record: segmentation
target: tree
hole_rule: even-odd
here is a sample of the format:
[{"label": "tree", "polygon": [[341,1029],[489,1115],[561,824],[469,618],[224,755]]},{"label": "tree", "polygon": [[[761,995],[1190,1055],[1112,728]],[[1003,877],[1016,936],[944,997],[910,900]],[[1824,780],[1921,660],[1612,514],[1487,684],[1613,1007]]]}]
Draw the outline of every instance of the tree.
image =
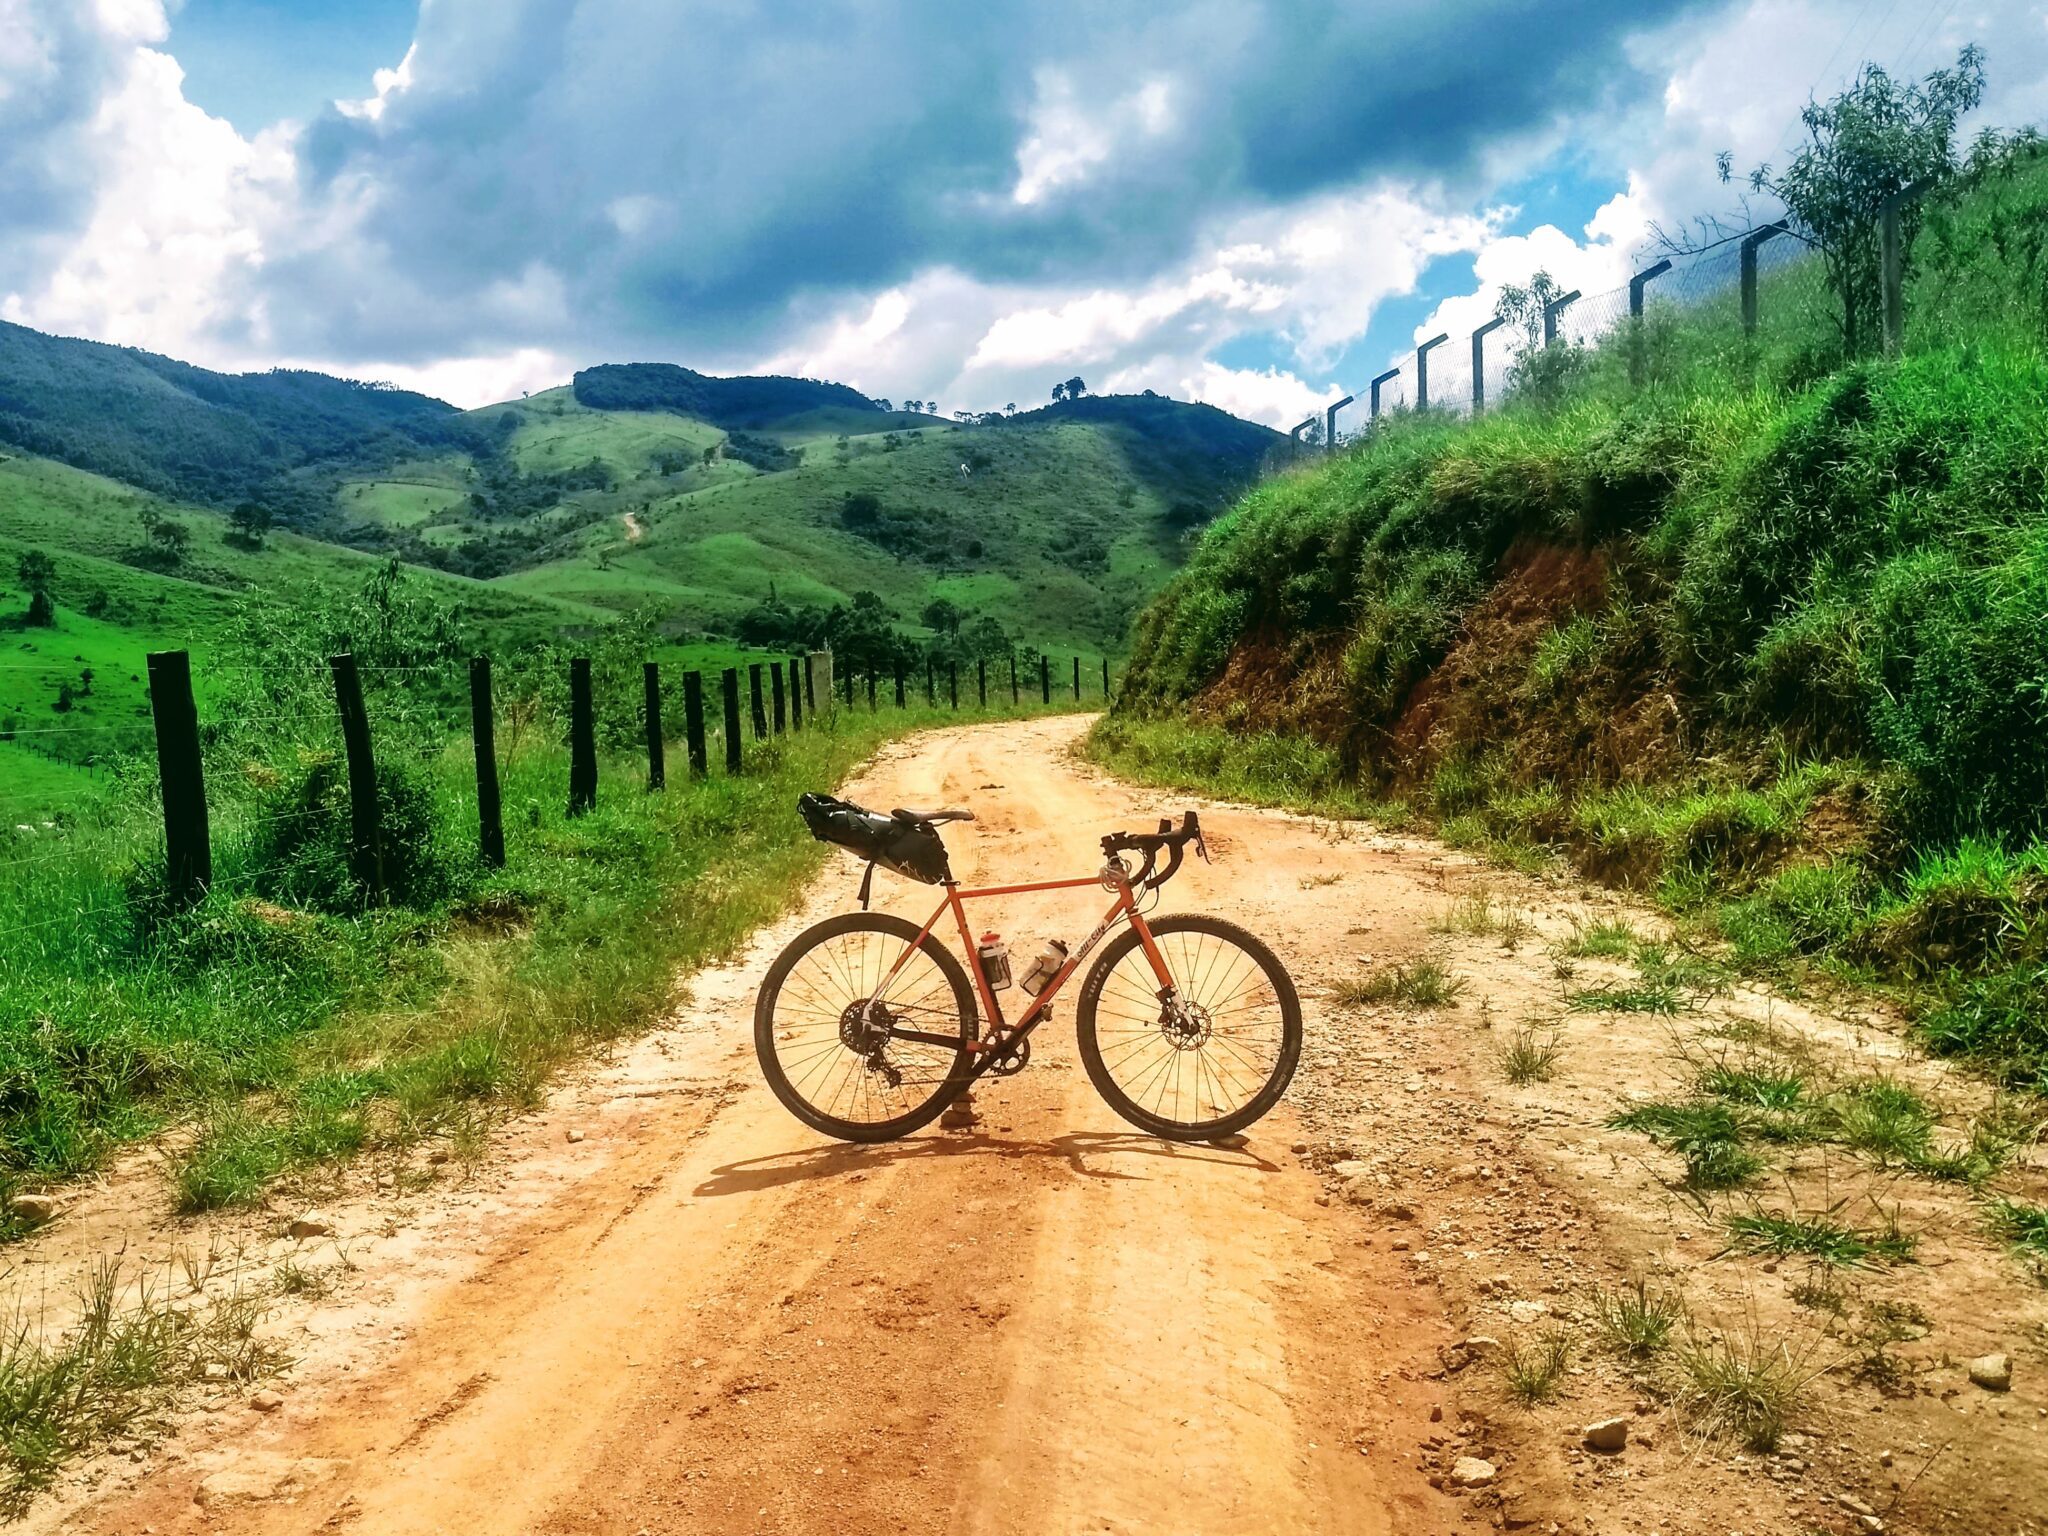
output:
[{"label": "tree", "polygon": [[875,402],[879,410],[886,413],[892,412],[894,408],[890,400],[885,397],[878,397]]},{"label": "tree", "polygon": [[1007,402],[1003,408],[1003,414],[1008,415],[1014,415],[1017,410],[1017,406],[1015,402]]},{"label": "tree", "polygon": [[1525,286],[1505,285],[1496,300],[1495,316],[1523,332],[1527,348],[1532,349],[1541,343],[1544,310],[1566,291],[1547,271],[1539,269]]},{"label": "tree", "polygon": [[941,634],[949,634],[958,632],[966,616],[958,606],[947,598],[937,598],[926,605],[920,614],[921,622],[929,629]]},{"label": "tree", "polygon": [[273,523],[273,516],[269,508],[254,501],[244,500],[229,513],[229,520],[240,542],[252,547],[260,546]]},{"label": "tree", "polygon": [[17,560],[17,576],[30,595],[24,623],[34,627],[49,627],[55,623],[54,606],[49,589],[55,575],[54,562],[47,553],[38,549],[24,550]]},{"label": "tree", "polygon": [[[1879,66],[1866,64],[1848,89],[1824,104],[1810,101],[1800,116],[1810,138],[1781,174],[1764,163],[1746,177],[1751,190],[1773,194],[1816,243],[1841,308],[1840,321],[1846,350],[1853,355],[1877,331],[1881,305],[1880,243],[1883,204],[1895,194],[1918,187],[1922,196],[1902,203],[1900,214],[1901,272],[1910,271],[1911,248],[1922,224],[1924,200],[1953,184],[1964,166],[1956,136],[1959,119],[1981,102],[1985,87],[1984,52],[1974,44],[1963,48],[1954,67],[1930,72],[1921,83],[1899,82]],[[1723,181],[1732,179],[1732,157],[1724,151],[1716,160]]]},{"label": "tree", "polygon": [[862,534],[873,531],[881,522],[882,510],[878,498],[870,492],[847,492],[843,498],[840,511],[840,522],[849,531]]},{"label": "tree", "polygon": [[1085,382],[1078,376],[1074,376],[1065,381],[1062,387],[1065,392],[1065,398],[1070,401],[1079,399],[1086,395],[1088,391]]}]

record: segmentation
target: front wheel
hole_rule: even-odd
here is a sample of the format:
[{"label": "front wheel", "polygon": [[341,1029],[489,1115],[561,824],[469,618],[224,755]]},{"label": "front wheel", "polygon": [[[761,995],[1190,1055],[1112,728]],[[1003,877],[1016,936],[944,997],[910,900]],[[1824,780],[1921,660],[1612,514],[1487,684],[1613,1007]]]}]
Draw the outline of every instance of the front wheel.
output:
[{"label": "front wheel", "polygon": [[1303,1036],[1297,991],[1283,965],[1263,942],[1236,924],[1206,915],[1168,916],[1148,925],[1173,985],[1164,989],[1135,929],[1124,931],[1105,948],[1083,983],[1076,1014],[1077,1044],[1093,1084],[1115,1112],[1142,1130],[1171,1141],[1203,1141],[1232,1134],[1255,1122],[1275,1105],[1294,1076]]}]

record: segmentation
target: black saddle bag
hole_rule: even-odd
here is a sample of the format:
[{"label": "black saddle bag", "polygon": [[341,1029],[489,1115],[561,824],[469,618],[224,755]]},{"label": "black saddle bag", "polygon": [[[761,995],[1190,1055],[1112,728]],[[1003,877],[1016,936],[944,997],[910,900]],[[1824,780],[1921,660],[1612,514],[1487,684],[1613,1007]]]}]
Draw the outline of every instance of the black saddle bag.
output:
[{"label": "black saddle bag", "polygon": [[947,855],[942,839],[934,828],[908,824],[828,795],[805,793],[798,800],[799,811],[814,837],[848,849],[868,861],[925,884],[941,883],[951,877]]}]

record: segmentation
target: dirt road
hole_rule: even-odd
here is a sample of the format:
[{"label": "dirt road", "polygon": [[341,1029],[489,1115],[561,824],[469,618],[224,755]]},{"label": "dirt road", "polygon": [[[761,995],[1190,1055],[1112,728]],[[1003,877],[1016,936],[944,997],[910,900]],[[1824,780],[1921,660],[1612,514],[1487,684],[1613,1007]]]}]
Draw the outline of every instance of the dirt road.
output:
[{"label": "dirt road", "polygon": [[[1302,984],[1308,1040],[1296,1091],[1238,1147],[1172,1147],[1129,1132],[1090,1091],[1061,1012],[1026,1073],[981,1091],[982,1126],[869,1149],[828,1143],[797,1125],[761,1086],[749,1043],[754,979],[796,930],[852,903],[858,867],[836,859],[798,912],[733,965],[697,977],[678,1015],[508,1130],[485,1167],[456,1189],[336,1203],[337,1241],[299,1245],[294,1258],[340,1279],[335,1296],[299,1307],[280,1406],[225,1385],[171,1445],[104,1461],[34,1524],[82,1532],[976,1533],[1419,1532],[1482,1528],[1682,1532],[1859,1530],[1838,1491],[1878,1506],[1945,1430],[1885,1419],[1883,1468],[1850,1423],[1795,1459],[1763,1464],[1684,1436],[1621,1368],[1579,1355],[1557,1407],[1535,1415],[1508,1407],[1495,1373],[1474,1367],[1497,1338],[1584,1320],[1582,1287],[1634,1273],[1697,1274],[1693,1295],[1740,1297],[1635,1139],[1603,1129],[1618,1088],[1656,1074],[1646,1055],[1661,1033],[1592,1022],[1560,1083],[1505,1089],[1474,1032],[1554,983],[1542,946],[1432,933],[1478,866],[1438,845],[1205,803],[1214,866],[1188,863],[1164,908],[1223,913],[1269,937]],[[1068,718],[940,733],[893,750],[847,793],[869,803],[964,802],[981,820],[946,832],[957,872],[973,884],[1091,868],[1104,830],[1142,827],[1190,800],[1115,784],[1064,755],[1086,722]],[[1332,1008],[1332,977],[1426,951],[1448,956],[1477,986],[1451,1011]],[[2039,1371],[1971,1425],[1982,1467],[2019,1474],[2018,1508],[2040,1479]],[[1983,1243],[1968,1251],[1979,1331],[1943,1340],[1957,1351],[2025,1325],[2029,1301]],[[1086,932],[1097,911],[1050,895],[990,906],[1014,946]],[[1971,1520],[1983,1480],[1952,1458],[1920,1490]],[[1554,886],[1529,894],[1539,940],[1603,898]],[[1618,1411],[1635,1424],[1626,1458],[1588,1456],[1577,1426]],[[879,876],[880,905],[922,919],[935,893]],[[1772,999],[1769,1016],[1827,1033],[1828,1021]],[[1952,1391],[1925,1413],[1979,1413]]]},{"label": "dirt road", "polygon": [[[831,867],[803,916],[765,935],[741,964],[697,979],[686,1016],[511,1155],[582,1164],[547,1202],[478,1241],[468,1271],[400,1306],[405,1345],[316,1372],[271,1416],[224,1424],[219,1441],[76,1520],[92,1531],[314,1531],[342,1519],[371,1532],[964,1532],[1424,1530],[1422,1477],[1360,1451],[1427,1422],[1431,1393],[1386,1373],[1434,1348],[1433,1298],[1326,1231],[1317,1182],[1288,1151],[1297,1131],[1283,1109],[1236,1149],[1172,1147],[1129,1132],[1094,1096],[1060,1027],[1025,1074],[981,1095],[983,1127],[866,1150],[828,1143],[796,1124],[760,1085],[749,1040],[753,979],[797,927],[849,904],[858,871],[846,860]],[[1150,826],[1162,799],[1082,777],[1059,760],[1078,723],[1057,721],[939,736],[885,762],[851,793],[879,804],[941,800],[972,805],[982,820],[948,832],[957,872],[974,882],[1092,868],[1105,829]],[[1275,859],[1249,817],[1222,817],[1211,832],[1220,862],[1186,872],[1168,903],[1271,921],[1264,893],[1298,894],[1298,856]],[[1076,937],[1099,916],[1092,899],[990,908],[1011,935]],[[926,916],[932,891],[881,878],[881,905]]]}]

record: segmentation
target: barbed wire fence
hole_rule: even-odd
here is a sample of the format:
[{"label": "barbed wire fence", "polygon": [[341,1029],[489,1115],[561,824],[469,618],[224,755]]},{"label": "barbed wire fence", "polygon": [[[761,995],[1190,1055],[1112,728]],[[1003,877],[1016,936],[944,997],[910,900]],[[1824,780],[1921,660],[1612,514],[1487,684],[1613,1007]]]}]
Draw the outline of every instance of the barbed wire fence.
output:
[{"label": "barbed wire fence", "polygon": [[[506,865],[506,775],[516,765],[522,807],[540,785],[575,818],[596,809],[602,797],[665,791],[673,777],[696,781],[761,773],[785,739],[899,709],[983,710],[1111,700],[1111,661],[1030,650],[950,662],[836,670],[829,649],[712,670],[665,671],[656,661],[597,669],[586,655],[544,669],[516,663],[509,682],[487,656],[406,666],[369,664],[346,652],[322,662],[223,663],[172,650],[147,657],[147,705],[115,718],[46,720],[16,707],[0,715],[0,741],[64,768],[58,784],[0,778],[0,974],[53,971],[120,952],[164,917],[219,891],[290,907],[310,902],[343,858],[365,906],[387,901],[408,767],[437,772],[437,812],[485,868]],[[30,690],[77,677],[75,660],[2,663]],[[475,771],[459,790],[444,758],[466,742]]]}]

